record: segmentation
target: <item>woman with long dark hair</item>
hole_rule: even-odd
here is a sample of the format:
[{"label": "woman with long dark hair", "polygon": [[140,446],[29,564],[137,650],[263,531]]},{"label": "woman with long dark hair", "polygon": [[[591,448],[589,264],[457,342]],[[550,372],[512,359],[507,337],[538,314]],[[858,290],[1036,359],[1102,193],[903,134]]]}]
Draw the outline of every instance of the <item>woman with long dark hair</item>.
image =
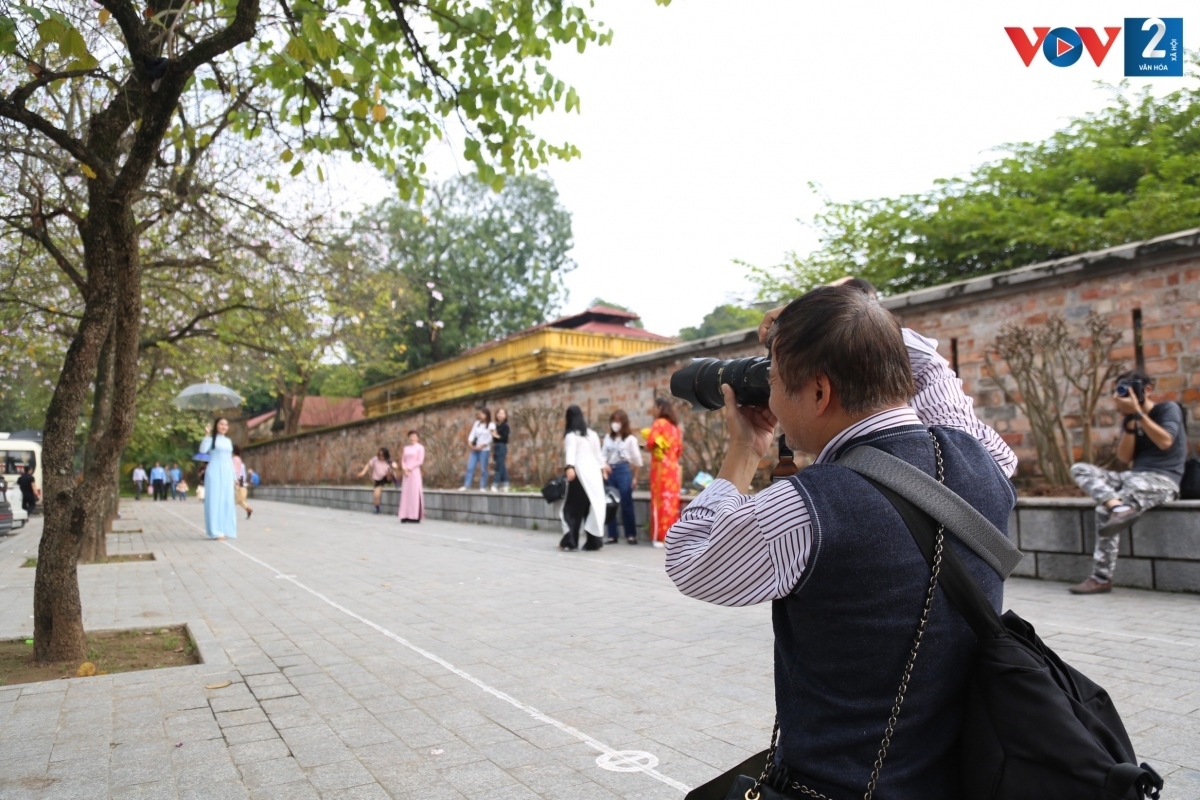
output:
[{"label": "woman with long dark hair", "polygon": [[212,425],[206,426],[206,436],[200,444],[199,452],[210,456],[204,471],[204,502],[206,535],[211,539],[236,538],[235,483],[233,457],[233,442],[228,438],[229,422],[225,417],[218,417]]},{"label": "woman with long dark hair", "polygon": [[[629,418],[625,411],[618,409],[611,414],[609,419],[610,429],[603,440],[602,453],[607,486],[615,488],[620,496],[620,515],[628,544],[637,544],[636,519],[632,492],[637,480],[638,471],[643,465],[639,442],[632,433]],[[607,522],[607,543],[618,542],[617,520]]]},{"label": "woman with long dark hair", "polygon": [[651,535],[653,547],[663,548],[668,529],[680,518],[680,500],[681,484],[680,461],[682,449],[682,439],[675,411],[670,400],[664,397],[657,397],[652,412],[655,417],[646,439],[646,448],[651,454],[650,480],[651,484]]},{"label": "woman with long dark hair", "polygon": [[400,465],[403,472],[403,480],[399,510],[399,518],[401,523],[418,523],[425,517],[423,501],[423,481],[421,469],[425,458],[425,449],[416,430],[410,430],[407,435],[408,443],[403,449]]},{"label": "woman with long dark hair", "polygon": [[562,550],[577,550],[581,530],[587,535],[583,550],[599,550],[603,545],[602,522],[605,506],[603,464],[599,439],[596,433],[588,428],[581,409],[576,404],[567,408],[564,441],[564,462],[566,466],[567,492],[561,514],[564,534],[559,546]]}]

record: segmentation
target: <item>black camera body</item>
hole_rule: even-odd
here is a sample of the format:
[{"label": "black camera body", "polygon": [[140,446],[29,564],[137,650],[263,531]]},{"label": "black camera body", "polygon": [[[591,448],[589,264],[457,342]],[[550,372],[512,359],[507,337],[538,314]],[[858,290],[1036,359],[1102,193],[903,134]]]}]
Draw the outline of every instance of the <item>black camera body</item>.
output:
[{"label": "black camera body", "polygon": [[739,405],[761,406],[767,404],[770,394],[769,379],[771,358],[764,356],[725,360],[710,358],[694,358],[692,363],[672,374],[670,385],[671,394],[677,398],[691,402],[694,409],[704,408],[710,410],[721,409],[725,405],[721,386],[727,384],[732,387]]},{"label": "black camera body", "polygon": [[1116,395],[1120,397],[1127,397],[1132,396],[1136,397],[1139,407],[1144,405],[1145,401],[1145,392],[1146,382],[1138,377],[1127,377],[1118,381],[1115,388]]}]

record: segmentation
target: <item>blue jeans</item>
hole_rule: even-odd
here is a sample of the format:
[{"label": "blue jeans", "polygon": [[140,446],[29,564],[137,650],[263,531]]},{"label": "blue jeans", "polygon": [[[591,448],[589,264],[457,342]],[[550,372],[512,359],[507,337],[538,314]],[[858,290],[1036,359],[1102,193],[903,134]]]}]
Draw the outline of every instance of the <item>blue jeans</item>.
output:
[{"label": "blue jeans", "polygon": [[[636,541],[637,537],[636,519],[633,496],[633,484],[631,467],[626,463],[620,463],[612,466],[612,472],[606,480],[606,485],[615,487],[620,495],[620,517],[627,539]],[[616,520],[607,524],[607,536],[609,540],[616,540],[618,536]]]},{"label": "blue jeans", "polygon": [[507,451],[508,447],[507,443],[493,443],[492,449],[495,465],[495,472],[492,484],[493,486],[509,484],[509,480],[506,463]]},{"label": "blue jeans", "polygon": [[469,488],[471,487],[476,466],[480,469],[480,489],[487,489],[489,450],[474,450],[470,451],[464,484],[464,487]]}]

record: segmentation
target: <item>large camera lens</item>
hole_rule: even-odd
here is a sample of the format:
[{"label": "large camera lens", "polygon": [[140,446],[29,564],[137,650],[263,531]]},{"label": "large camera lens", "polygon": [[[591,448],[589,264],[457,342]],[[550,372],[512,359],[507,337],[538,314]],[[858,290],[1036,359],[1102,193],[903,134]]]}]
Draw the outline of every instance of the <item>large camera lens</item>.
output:
[{"label": "large camera lens", "polygon": [[718,409],[724,406],[721,384],[727,384],[732,387],[739,405],[766,405],[769,399],[769,380],[770,358],[761,356],[737,359],[723,360],[710,358],[694,359],[692,363],[672,375],[670,387],[673,396],[691,402],[694,408]]}]

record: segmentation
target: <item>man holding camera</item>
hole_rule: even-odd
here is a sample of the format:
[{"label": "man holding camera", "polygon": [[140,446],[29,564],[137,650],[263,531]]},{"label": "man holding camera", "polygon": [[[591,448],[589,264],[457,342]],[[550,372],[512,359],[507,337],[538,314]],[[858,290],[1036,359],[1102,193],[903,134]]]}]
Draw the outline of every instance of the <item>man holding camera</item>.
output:
[{"label": "man holding camera", "polygon": [[1072,477],[1080,487],[1097,501],[1096,518],[1096,539],[1093,573],[1085,581],[1068,589],[1075,594],[1095,594],[1111,592],[1118,552],[1120,531],[1128,527],[1147,510],[1177,499],[1187,457],[1187,448],[1182,409],[1178,404],[1170,402],[1155,403],[1148,393],[1154,382],[1145,372],[1134,370],[1118,377],[1114,392],[1114,400],[1118,411],[1124,415],[1117,456],[1121,462],[1132,465],[1131,470],[1119,472],[1108,470],[1086,463],[1076,463],[1071,468]]},{"label": "man holding camera", "polygon": [[[684,594],[713,603],[738,607],[772,600],[778,739],[769,784],[790,797],[859,797],[868,785],[881,797],[947,800],[960,796],[954,750],[962,718],[966,676],[977,640],[962,618],[938,590],[925,622],[919,622],[930,586],[931,570],[904,522],[883,494],[857,473],[836,463],[855,447],[878,448],[941,480],[1002,531],[1017,498],[1009,480],[1017,461],[1002,440],[976,418],[958,380],[930,341],[901,328],[889,311],[857,286],[817,288],[785,307],[770,324],[766,340],[771,353],[769,406],[737,406],[733,388],[722,384],[730,444],[717,479],[690,504],[667,537],[667,573]],[[755,495],[748,494],[751,479],[769,449],[777,423],[794,449],[817,456],[813,465]],[[945,546],[953,548],[998,612],[1004,587],[1001,576],[947,531]],[[906,672],[917,628],[923,630],[918,661]]]}]

